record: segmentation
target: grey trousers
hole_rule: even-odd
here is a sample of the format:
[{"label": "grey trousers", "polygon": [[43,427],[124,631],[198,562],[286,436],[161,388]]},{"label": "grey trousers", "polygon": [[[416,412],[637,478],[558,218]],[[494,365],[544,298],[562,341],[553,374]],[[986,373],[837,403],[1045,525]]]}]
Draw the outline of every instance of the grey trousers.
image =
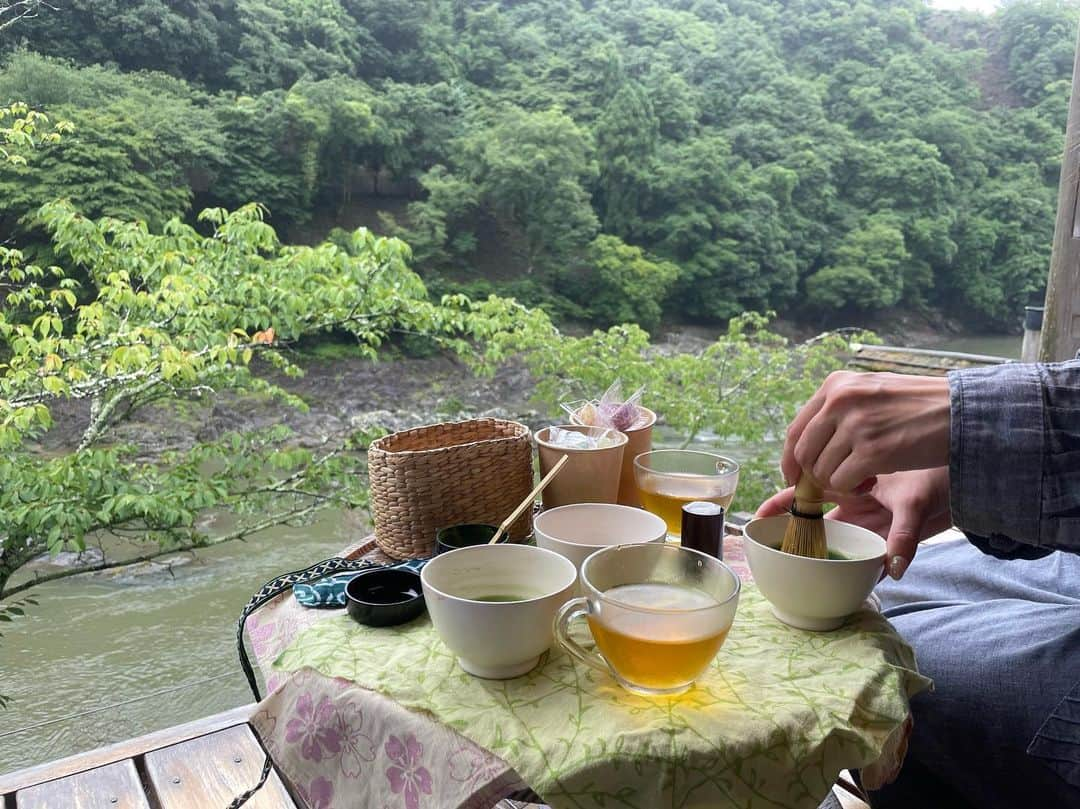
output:
[{"label": "grey trousers", "polygon": [[897,583],[886,579],[876,588],[886,615],[914,649],[920,670],[935,681],[934,690],[913,698],[914,732],[899,780],[872,795],[874,808],[1009,809],[1016,807],[1080,807],[1080,555],[1057,552],[1035,561],[1006,561],[987,556],[963,539],[921,548],[905,577]]}]

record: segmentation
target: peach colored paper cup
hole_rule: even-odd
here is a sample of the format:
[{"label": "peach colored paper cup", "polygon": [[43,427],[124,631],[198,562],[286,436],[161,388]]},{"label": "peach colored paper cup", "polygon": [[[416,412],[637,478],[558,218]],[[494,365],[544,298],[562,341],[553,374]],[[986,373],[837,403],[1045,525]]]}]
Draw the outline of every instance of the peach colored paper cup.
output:
[{"label": "peach colored paper cup", "polygon": [[535,437],[537,444],[541,477],[546,475],[564,454],[571,459],[542,492],[543,507],[547,509],[578,503],[590,502],[615,503],[618,497],[623,458],[627,441],[626,435],[617,431],[577,425],[558,425],[562,429],[599,437],[606,433],[615,440],[611,445],[595,449],[577,449],[559,446],[549,442],[550,428],[544,428],[536,432]]},{"label": "peach colored paper cup", "polygon": [[[638,489],[635,481],[634,462],[635,457],[652,449],[652,430],[657,418],[657,414],[650,409],[638,406],[638,412],[646,414],[646,419],[642,426],[624,431],[628,440],[623,456],[617,502],[622,505],[637,507],[641,506]],[[571,418],[572,423],[580,425],[580,419],[574,414]]]}]

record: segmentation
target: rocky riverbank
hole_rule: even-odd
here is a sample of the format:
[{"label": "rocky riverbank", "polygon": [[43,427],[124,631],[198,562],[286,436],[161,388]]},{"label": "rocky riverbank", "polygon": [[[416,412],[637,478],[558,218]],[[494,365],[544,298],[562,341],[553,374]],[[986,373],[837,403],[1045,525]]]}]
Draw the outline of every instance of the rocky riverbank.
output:
[{"label": "rocky riverbank", "polygon": [[[118,425],[111,434],[111,441],[137,445],[141,456],[149,460],[168,450],[182,450],[199,441],[210,440],[230,431],[269,428],[283,423],[292,429],[299,445],[315,447],[335,436],[373,424],[394,431],[422,424],[478,416],[491,416],[521,421],[532,427],[541,426],[549,420],[528,397],[533,383],[522,363],[509,362],[491,378],[477,378],[463,363],[446,356],[417,359],[397,357],[377,362],[351,355],[329,359],[313,356],[295,358],[305,374],[297,379],[267,372],[267,377],[308,404],[306,412],[266,397],[224,395],[206,407],[197,401],[184,403],[181,407],[152,407],[142,410],[134,420]],[[77,445],[89,419],[88,402],[60,402],[54,408],[54,427],[43,438],[40,449],[47,453],[71,451]]]},{"label": "rocky riverbank", "polygon": [[[194,401],[177,406],[144,409],[133,421],[117,426],[111,440],[137,445],[143,458],[151,459],[170,449],[183,449],[200,440],[210,440],[228,431],[270,427],[284,423],[294,431],[298,444],[315,447],[333,436],[374,424],[393,431],[428,423],[478,416],[493,416],[521,421],[533,428],[546,425],[555,416],[530,398],[534,382],[521,362],[508,362],[491,378],[477,379],[462,362],[448,356],[410,358],[397,355],[375,362],[344,350],[330,357],[317,352],[292,358],[306,371],[301,378],[285,377],[267,368],[257,369],[283,388],[305,400],[310,408],[304,412],[265,397],[220,396],[209,406]],[[66,452],[76,447],[89,418],[89,402],[60,402],[53,405],[55,426],[40,443],[42,452]],[[931,332],[921,319],[892,319],[889,331],[878,334],[890,345],[945,346],[952,333]],[[702,348],[719,334],[716,329],[684,327],[656,334],[656,343],[671,351],[689,351]],[[1016,353],[1006,354],[1002,342],[1013,338],[995,337],[971,337],[971,345],[958,346],[958,350],[1018,357],[1020,338],[1014,338]],[[775,329],[795,341],[807,338],[805,325],[801,330],[777,320]]]}]

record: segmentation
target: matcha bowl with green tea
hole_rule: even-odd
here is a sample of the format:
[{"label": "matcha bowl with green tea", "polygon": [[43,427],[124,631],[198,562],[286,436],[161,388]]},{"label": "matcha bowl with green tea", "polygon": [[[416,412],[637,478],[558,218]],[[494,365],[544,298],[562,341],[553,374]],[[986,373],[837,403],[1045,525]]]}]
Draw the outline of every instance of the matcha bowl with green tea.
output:
[{"label": "matcha bowl with green tea", "polygon": [[553,551],[526,545],[496,544],[466,547],[436,556],[423,567],[421,579],[425,601],[435,630],[466,672],[487,679],[507,679],[525,674],[537,665],[542,654],[553,645],[553,619],[561,605],[573,597],[577,581],[577,570],[573,563]]},{"label": "matcha bowl with green tea", "polygon": [[756,585],[768,601],[775,616],[784,623],[797,628],[818,631],[834,630],[860,608],[880,578],[884,568],[886,545],[880,536],[859,526],[828,519],[824,521],[829,558],[821,559],[791,555],[780,550],[790,516],[785,514],[751,520],[744,528],[744,551]]}]

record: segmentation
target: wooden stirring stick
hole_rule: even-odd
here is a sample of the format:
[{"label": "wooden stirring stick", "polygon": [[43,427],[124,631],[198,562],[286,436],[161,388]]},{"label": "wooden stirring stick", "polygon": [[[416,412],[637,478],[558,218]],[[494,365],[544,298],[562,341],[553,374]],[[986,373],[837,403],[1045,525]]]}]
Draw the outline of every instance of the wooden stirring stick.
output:
[{"label": "wooden stirring stick", "polygon": [[509,528],[512,523],[534,502],[536,497],[550,482],[569,460],[569,455],[564,455],[551,469],[514,511],[510,516],[505,519],[488,544],[495,544]]}]

